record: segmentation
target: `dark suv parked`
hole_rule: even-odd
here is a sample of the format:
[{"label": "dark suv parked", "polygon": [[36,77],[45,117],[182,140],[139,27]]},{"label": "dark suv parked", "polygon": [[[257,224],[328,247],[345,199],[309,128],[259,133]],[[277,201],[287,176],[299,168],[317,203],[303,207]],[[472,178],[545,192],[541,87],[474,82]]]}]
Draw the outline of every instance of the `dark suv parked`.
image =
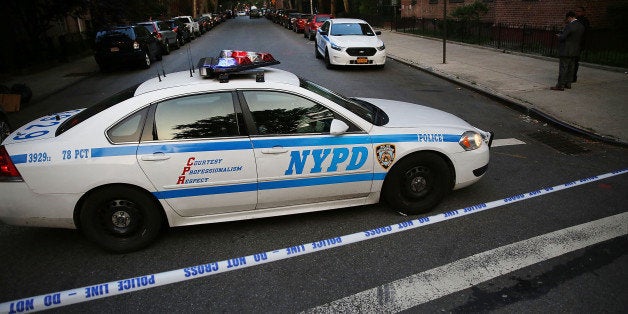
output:
[{"label": "dark suv parked", "polygon": [[157,38],[159,42],[162,47],[162,54],[166,55],[170,54],[171,48],[179,49],[180,45],[179,41],[177,39],[177,35],[171,28],[170,23],[162,21],[149,21],[147,22],[141,22],[136,24],[143,26]]},{"label": "dark suv parked", "polygon": [[95,41],[95,59],[102,71],[108,71],[113,65],[120,64],[127,64],[138,65],[144,68],[149,68],[152,61],[163,59],[160,45],[158,41],[147,29],[142,26],[137,25],[135,26],[122,26],[103,31],[97,33]]},{"label": "dark suv parked", "polygon": [[177,40],[179,41],[179,45],[182,46],[191,41],[191,34],[189,30],[185,24],[177,20],[173,19],[165,21],[170,24],[171,28],[177,35]]}]

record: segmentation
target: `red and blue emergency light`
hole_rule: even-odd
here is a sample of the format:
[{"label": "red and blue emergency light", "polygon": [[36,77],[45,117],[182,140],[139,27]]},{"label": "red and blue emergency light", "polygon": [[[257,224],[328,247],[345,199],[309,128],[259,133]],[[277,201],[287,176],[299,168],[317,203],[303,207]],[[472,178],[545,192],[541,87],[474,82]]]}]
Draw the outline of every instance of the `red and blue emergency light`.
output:
[{"label": "red and blue emergency light", "polygon": [[201,76],[206,77],[211,77],[217,74],[240,72],[256,68],[280,64],[270,53],[262,52],[254,52],[234,50],[223,50],[218,57],[211,57],[201,58],[199,61],[198,66]]}]

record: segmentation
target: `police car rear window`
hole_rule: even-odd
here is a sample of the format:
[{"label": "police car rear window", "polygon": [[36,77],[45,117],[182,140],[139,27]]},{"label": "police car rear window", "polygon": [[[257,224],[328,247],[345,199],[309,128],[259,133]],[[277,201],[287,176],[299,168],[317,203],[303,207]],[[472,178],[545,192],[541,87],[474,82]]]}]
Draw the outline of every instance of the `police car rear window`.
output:
[{"label": "police car rear window", "polygon": [[129,99],[133,97],[136,90],[140,84],[137,84],[118,93],[114,95],[109,97],[102,101],[92,106],[87,108],[79,113],[73,116],[62,123],[56,131],[55,136],[58,136],[77,125],[102,111],[115,105],[125,100]]}]

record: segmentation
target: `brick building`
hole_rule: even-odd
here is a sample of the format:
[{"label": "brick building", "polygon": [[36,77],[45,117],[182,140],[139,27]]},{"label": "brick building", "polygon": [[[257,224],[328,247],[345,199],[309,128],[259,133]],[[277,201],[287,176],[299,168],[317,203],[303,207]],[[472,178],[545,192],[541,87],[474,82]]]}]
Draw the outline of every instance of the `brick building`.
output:
[{"label": "brick building", "polygon": [[501,23],[512,25],[523,25],[535,27],[547,27],[563,25],[566,12],[573,10],[579,6],[584,7],[592,27],[603,28],[607,26],[606,17],[608,6],[612,4],[623,3],[628,3],[626,0],[505,0],[400,0],[399,5],[400,12],[402,17],[413,17],[427,19],[442,19],[444,6],[443,2],[447,1],[447,10],[449,14],[458,7],[471,4],[477,1],[485,3],[489,9],[488,13],[481,19],[486,22]]}]

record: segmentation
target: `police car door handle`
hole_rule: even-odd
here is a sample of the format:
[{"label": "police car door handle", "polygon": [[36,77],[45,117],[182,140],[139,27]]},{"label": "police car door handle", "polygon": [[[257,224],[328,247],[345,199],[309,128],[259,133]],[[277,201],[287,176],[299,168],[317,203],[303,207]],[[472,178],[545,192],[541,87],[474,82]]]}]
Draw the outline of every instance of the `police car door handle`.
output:
[{"label": "police car door handle", "polygon": [[262,153],[265,154],[278,154],[287,153],[288,151],[289,150],[280,146],[275,146],[277,147],[270,148],[266,148],[261,150]]},{"label": "police car door handle", "polygon": [[158,161],[170,159],[170,156],[169,156],[162,152],[156,152],[151,155],[143,155],[141,156],[141,160],[146,161]]}]

